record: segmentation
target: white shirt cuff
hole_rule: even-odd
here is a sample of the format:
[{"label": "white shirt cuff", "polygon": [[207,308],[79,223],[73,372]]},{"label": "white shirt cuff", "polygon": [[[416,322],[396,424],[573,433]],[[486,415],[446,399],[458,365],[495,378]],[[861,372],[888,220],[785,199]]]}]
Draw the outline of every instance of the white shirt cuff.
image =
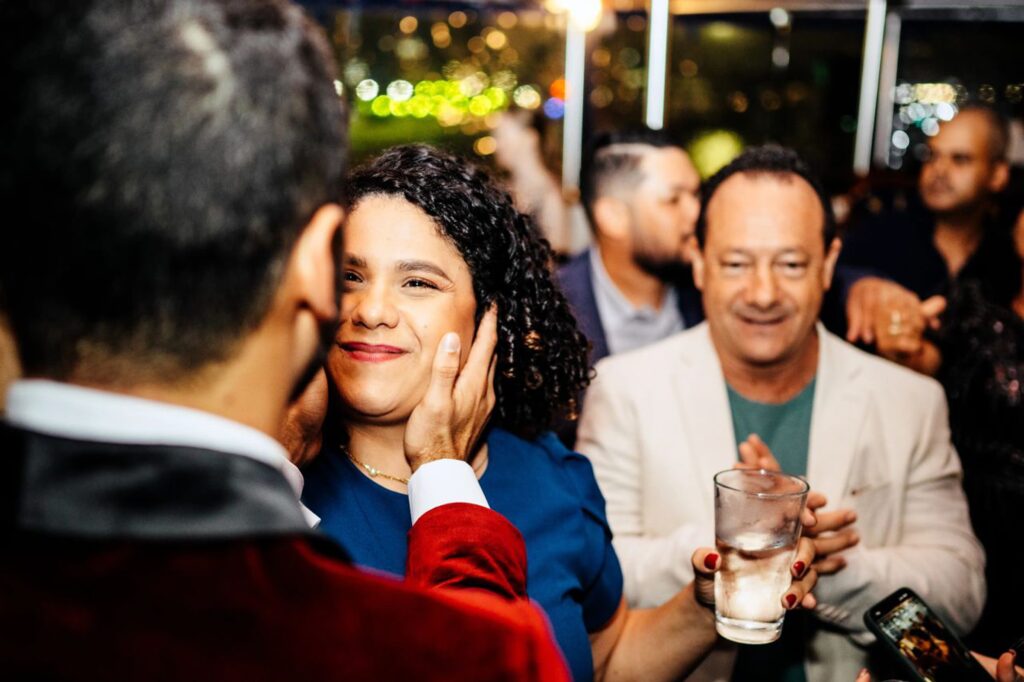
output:
[{"label": "white shirt cuff", "polygon": [[299,503],[301,512],[310,528],[314,529],[318,528],[321,522],[321,518],[300,501]]},{"label": "white shirt cuff", "polygon": [[464,461],[452,459],[439,459],[424,464],[413,474],[408,483],[408,494],[412,523],[415,524],[422,515],[435,508],[446,504],[460,502],[474,504],[489,508],[487,501],[471,466]]}]

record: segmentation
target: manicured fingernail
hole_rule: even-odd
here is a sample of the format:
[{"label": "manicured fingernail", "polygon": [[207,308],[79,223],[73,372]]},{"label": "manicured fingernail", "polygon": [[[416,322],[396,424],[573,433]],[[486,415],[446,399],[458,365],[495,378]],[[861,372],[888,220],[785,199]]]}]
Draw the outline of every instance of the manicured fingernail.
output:
[{"label": "manicured fingernail", "polygon": [[792,609],[796,603],[797,599],[796,595],[792,594],[788,594],[785,599],[787,604],[788,608]]},{"label": "manicured fingernail", "polygon": [[793,568],[795,572],[798,577],[802,577],[806,569],[806,564],[802,561],[798,561],[794,563]]},{"label": "manicured fingernail", "polygon": [[710,570],[714,570],[718,562],[719,555],[715,553],[709,553],[705,558],[703,563],[706,569]]},{"label": "manicured fingernail", "polygon": [[445,335],[442,340],[442,346],[445,351],[451,353],[458,352],[460,347],[460,340],[458,334],[453,332],[450,332]]}]

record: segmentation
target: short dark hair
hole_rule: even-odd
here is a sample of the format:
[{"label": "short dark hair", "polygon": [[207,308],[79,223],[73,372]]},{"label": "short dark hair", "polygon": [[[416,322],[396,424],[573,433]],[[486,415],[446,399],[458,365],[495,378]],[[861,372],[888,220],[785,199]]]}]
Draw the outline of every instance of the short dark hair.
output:
[{"label": "short dark hair", "polygon": [[706,219],[708,206],[714,194],[722,183],[733,175],[740,173],[757,176],[768,175],[785,179],[790,176],[796,176],[806,181],[813,189],[819,200],[824,213],[824,221],[822,231],[826,251],[837,234],[836,222],[831,202],[820,181],[807,164],[794,150],[776,145],[765,145],[747,148],[731,162],[708,179],[702,189],[701,206],[696,228],[696,234],[699,245],[703,249],[706,239],[707,226]]},{"label": "short dark hair", "polygon": [[580,183],[581,202],[592,227],[596,228],[593,211],[594,205],[599,198],[606,196],[613,187],[631,189],[641,182],[643,177],[640,167],[647,148],[682,147],[664,133],[644,128],[600,133],[591,140],[584,155]]},{"label": "short dark hair", "polygon": [[470,269],[477,306],[477,321],[492,302],[498,303],[498,330],[495,423],[523,437],[532,437],[552,427],[561,418],[575,416],[577,394],[589,383],[588,345],[550,271],[552,252],[529,218],[516,210],[511,196],[482,169],[462,159],[426,145],[409,145],[392,148],[351,173],[345,186],[348,211],[356,210],[361,199],[374,196],[397,196],[418,207],[434,220],[440,235],[455,247]]},{"label": "short dark hair", "polygon": [[299,233],[320,206],[336,199],[344,169],[344,111],[333,85],[333,64],[324,36],[297,6],[283,0],[84,0],[72,3],[41,0],[14,4],[5,11],[5,88],[15,105],[1,112],[0,192],[8,212],[6,244],[0,251],[0,284],[26,373],[60,379],[87,376],[107,382],[176,382],[232,355],[241,339],[263,321]]}]

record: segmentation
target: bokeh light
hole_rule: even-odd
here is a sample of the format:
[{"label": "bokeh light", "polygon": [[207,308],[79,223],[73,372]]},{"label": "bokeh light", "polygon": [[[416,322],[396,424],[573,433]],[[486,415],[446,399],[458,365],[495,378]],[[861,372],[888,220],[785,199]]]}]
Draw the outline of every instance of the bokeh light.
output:
[{"label": "bokeh light", "polygon": [[566,93],[566,82],[564,78],[559,78],[554,80],[549,87],[549,95],[553,98],[564,100]]},{"label": "bokeh light", "polygon": [[416,17],[412,16],[404,16],[399,23],[399,28],[402,33],[409,34],[415,32],[418,26],[418,21]]},{"label": "bokeh light", "polygon": [[400,79],[392,82],[387,86],[386,93],[394,102],[404,102],[408,100],[413,96],[414,90],[413,86],[410,82]]},{"label": "bokeh light", "polygon": [[540,106],[542,99],[538,90],[534,87],[530,85],[522,85],[514,90],[513,99],[517,106],[525,109],[532,110],[536,109]]},{"label": "bokeh light", "polygon": [[454,28],[461,28],[465,26],[467,22],[467,15],[461,11],[456,11],[449,14],[448,23]]},{"label": "bokeh light", "polygon": [[477,139],[474,144],[474,150],[478,155],[485,156],[493,154],[497,148],[497,142],[493,136],[488,135]]},{"label": "bokeh light", "polygon": [[379,86],[377,82],[371,79],[366,79],[359,82],[356,87],[355,90],[357,98],[363,101],[370,101],[377,97],[379,93]]},{"label": "bokeh light", "polygon": [[561,98],[551,97],[544,103],[543,108],[544,114],[551,119],[560,119],[564,116],[565,104]]},{"label": "bokeh light", "polygon": [[687,146],[687,150],[693,162],[702,178],[708,178],[742,152],[744,145],[742,138],[735,131],[723,129],[717,129],[704,132],[696,136]]}]

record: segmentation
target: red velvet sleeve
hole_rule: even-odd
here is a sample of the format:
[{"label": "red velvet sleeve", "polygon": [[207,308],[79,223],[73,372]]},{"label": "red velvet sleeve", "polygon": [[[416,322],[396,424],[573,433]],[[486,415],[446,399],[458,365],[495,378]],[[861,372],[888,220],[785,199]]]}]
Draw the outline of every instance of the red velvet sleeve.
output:
[{"label": "red velvet sleeve", "polygon": [[527,596],[527,562],[525,544],[519,531],[503,516],[482,506],[465,503],[453,503],[440,506],[424,514],[409,531],[406,576],[407,581],[428,588],[438,587],[483,590],[507,599],[521,599]]},{"label": "red velvet sleeve", "polygon": [[480,609],[505,620],[519,631],[518,645],[505,663],[516,678],[557,682],[570,679],[568,669],[552,635],[548,621],[540,609],[528,600],[526,590],[527,559],[524,541],[518,530],[503,516],[482,506],[464,503],[452,503],[433,509],[422,516],[409,532],[406,581],[427,588],[442,588],[451,597],[474,609]]}]

